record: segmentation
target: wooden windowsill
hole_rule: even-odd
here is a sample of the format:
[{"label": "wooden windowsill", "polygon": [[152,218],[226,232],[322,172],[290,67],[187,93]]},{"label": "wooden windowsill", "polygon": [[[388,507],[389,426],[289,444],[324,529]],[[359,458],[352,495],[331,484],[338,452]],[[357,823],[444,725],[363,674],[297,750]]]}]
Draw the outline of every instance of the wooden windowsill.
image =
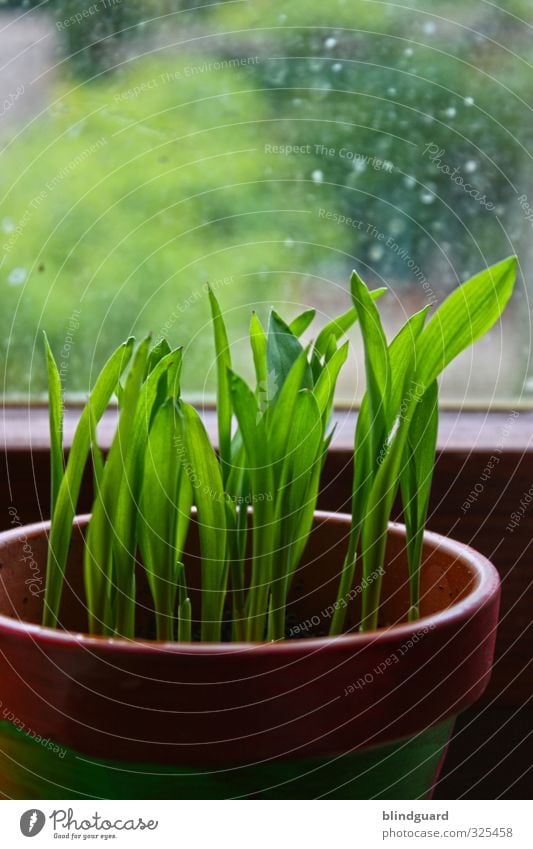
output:
[{"label": "wooden windowsill", "polygon": [[[533,452],[533,411],[446,411],[441,411],[438,442],[438,452],[470,454],[497,451],[501,453],[523,454]],[[5,451],[23,451],[40,452],[49,450],[48,410],[44,406],[9,406],[5,405],[0,415],[0,436]],[[332,450],[344,452],[351,451],[353,446],[353,437],[357,412],[337,410],[335,416],[337,426],[332,445]],[[104,414],[99,427],[99,441],[104,450],[109,448],[116,427],[117,409],[111,409]],[[65,409],[65,446],[69,448],[81,411],[79,406]],[[210,437],[216,442],[216,412],[212,409],[204,409],[202,415]]]}]

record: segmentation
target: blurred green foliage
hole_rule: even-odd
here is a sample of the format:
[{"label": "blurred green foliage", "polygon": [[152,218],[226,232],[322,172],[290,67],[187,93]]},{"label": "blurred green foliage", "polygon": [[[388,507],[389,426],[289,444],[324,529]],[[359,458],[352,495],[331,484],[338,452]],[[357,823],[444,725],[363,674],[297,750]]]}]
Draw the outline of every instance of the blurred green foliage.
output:
[{"label": "blurred green foliage", "polygon": [[[45,114],[2,145],[0,177],[0,280],[4,289],[0,339],[8,364],[8,390],[26,392],[33,345],[44,326],[59,357],[73,309],[81,312],[64,376],[67,389],[81,391],[112,345],[131,332],[164,333],[196,351],[185,387],[200,392],[213,386],[212,366],[204,386],[206,363],[212,360],[204,282],[217,282],[233,336],[239,332],[249,302],[258,303],[260,312],[272,302],[316,303],[326,315],[337,311],[349,269],[357,258],[368,280],[421,290],[412,267],[421,268],[436,293],[454,286],[486,263],[516,251],[524,262],[531,259],[531,226],[516,195],[532,193],[529,164],[533,126],[526,116],[531,106],[531,45],[520,17],[532,15],[527,1],[511,0],[503,11],[487,3],[426,2],[424,12],[402,4],[306,0],[208,4],[139,0],[112,3],[66,26],[65,22],[93,4],[62,0],[38,5],[40,14],[53,14],[61,55]],[[45,387],[41,351],[31,367],[31,388],[36,393]],[[453,168],[477,193],[477,200],[448,175]],[[325,290],[328,277],[343,283]]]}]

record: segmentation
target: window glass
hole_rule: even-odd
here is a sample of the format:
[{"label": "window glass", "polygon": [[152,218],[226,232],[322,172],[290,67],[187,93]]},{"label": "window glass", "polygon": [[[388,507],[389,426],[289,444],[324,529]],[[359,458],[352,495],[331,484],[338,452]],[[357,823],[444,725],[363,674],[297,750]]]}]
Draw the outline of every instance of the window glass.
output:
[{"label": "window glass", "polygon": [[[205,285],[210,280],[225,311],[238,368],[246,375],[249,361],[246,337],[251,307],[265,320],[272,304],[290,317],[311,304],[317,309],[316,327],[349,306],[348,275],[354,266],[369,284],[390,287],[381,307],[391,335],[410,312],[428,303],[436,304],[474,272],[514,252],[520,257],[520,277],[515,296],[500,326],[457,361],[444,380],[442,398],[450,404],[526,403],[533,393],[530,304],[533,233],[532,9],[529,0],[450,2],[436,1],[308,0],[205,3],[162,0],[59,0],[52,2],[0,2],[0,336],[5,395],[41,398],[46,388],[41,333],[45,328],[59,361],[66,392],[82,393],[113,347],[129,334],[165,335],[188,350],[183,385],[189,397],[211,397],[214,384],[213,352]],[[361,396],[361,352],[355,332],[353,354],[339,385],[347,404]]]}]

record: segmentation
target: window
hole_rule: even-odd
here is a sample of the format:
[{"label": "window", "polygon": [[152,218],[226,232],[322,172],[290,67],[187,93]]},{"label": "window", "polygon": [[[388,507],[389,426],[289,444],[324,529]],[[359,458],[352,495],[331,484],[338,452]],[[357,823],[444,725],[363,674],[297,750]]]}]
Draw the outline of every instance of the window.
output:
[{"label": "window", "polygon": [[[116,0],[33,2],[0,2],[0,220],[1,352],[5,395],[39,399],[46,389],[40,334],[45,328],[59,361],[66,392],[82,392],[113,346],[126,336],[151,331],[191,349],[183,385],[189,396],[211,397],[214,381],[205,281],[213,284],[227,313],[237,362],[248,360],[244,338],[252,306],[265,318],[271,303],[290,315],[313,304],[319,324],[348,306],[348,276],[354,265],[368,282],[391,288],[383,307],[391,334],[412,310],[435,302],[477,270],[513,252],[519,255],[521,280],[501,326],[459,360],[446,377],[441,397],[449,404],[502,405],[528,403],[533,395],[530,310],[533,215],[531,88],[531,8],[527,0],[455,2],[442,1],[307,0],[204,3],[161,0]],[[350,368],[345,369],[340,391],[348,404],[362,394],[361,351],[356,340]]]}]

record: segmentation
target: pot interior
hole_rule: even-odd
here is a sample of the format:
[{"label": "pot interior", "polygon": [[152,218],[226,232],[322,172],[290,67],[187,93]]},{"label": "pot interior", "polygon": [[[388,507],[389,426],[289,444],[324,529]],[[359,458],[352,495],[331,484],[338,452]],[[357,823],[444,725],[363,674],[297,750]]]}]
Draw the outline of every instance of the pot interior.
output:
[{"label": "pot interior", "polygon": [[[295,638],[327,635],[337,593],[338,580],[346,549],[349,524],[347,517],[317,513],[308,545],[301,564],[294,577],[288,608],[287,623],[287,636]],[[46,564],[47,542],[46,526],[35,526],[30,532],[22,528],[18,536],[2,544],[0,550],[0,614],[37,624],[41,621]],[[454,557],[449,551],[438,547],[434,539],[424,544],[421,584],[421,615],[426,616],[445,609],[466,596],[474,586],[476,578],[471,566],[460,555],[460,547]],[[392,525],[389,532],[385,573],[383,577],[383,601],[380,612],[380,628],[406,621],[409,601],[404,527]],[[81,520],[74,528],[60,616],[61,628],[86,633],[87,625],[83,583],[83,532],[85,521]],[[184,558],[193,609],[193,619],[199,619],[199,595],[200,579],[198,533],[193,520]],[[143,570],[139,566],[137,580],[137,635],[148,639],[153,636],[153,609]],[[360,574],[356,574],[347,611],[346,630],[354,629],[358,623],[361,582]]]}]

